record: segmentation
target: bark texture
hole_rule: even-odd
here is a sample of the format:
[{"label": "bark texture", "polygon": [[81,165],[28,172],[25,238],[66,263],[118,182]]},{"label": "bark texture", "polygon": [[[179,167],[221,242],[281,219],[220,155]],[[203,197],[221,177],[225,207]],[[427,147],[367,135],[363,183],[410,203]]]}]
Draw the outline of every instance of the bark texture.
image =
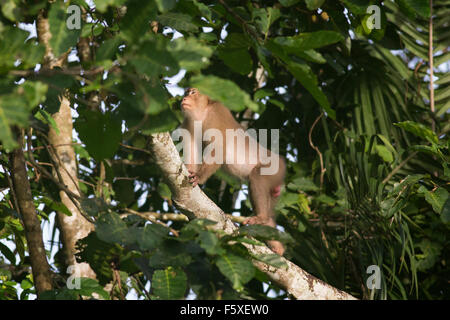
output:
[{"label": "bark texture", "polygon": [[38,298],[42,292],[53,289],[51,270],[47,260],[40,224],[33,201],[30,184],[28,178],[22,146],[10,153],[9,158],[10,163],[11,179],[13,183],[13,191],[24,226],[25,232],[31,264],[34,283]]},{"label": "bark texture", "polygon": [[[60,95],[60,110],[52,116],[57,126],[59,133],[51,127],[48,136],[50,143],[53,147],[51,155],[59,166],[54,170],[58,170],[64,184],[73,194],[80,195],[78,187],[76,158],[72,143],[72,137],[73,125],[70,104],[70,100],[64,95]],[[96,277],[94,272],[87,263],[77,263],[75,257],[75,245],[78,240],[88,235],[93,229],[93,225],[84,218],[77,207],[63,190],[59,192],[62,203],[71,211],[72,217],[59,212],[57,214],[65,255],[65,261],[66,265],[74,265],[73,271],[76,276],[94,278]],[[37,26],[38,40],[45,45],[46,51],[44,59],[45,63],[44,68],[62,67],[67,57],[67,53],[59,57],[55,57],[49,44],[49,40],[51,36],[48,19],[42,13],[38,15]]]},{"label": "bark texture", "polygon": [[[193,188],[189,182],[188,177],[188,172],[181,160],[169,133],[159,133],[151,135],[150,148],[154,155],[155,161],[161,170],[172,192],[174,202],[181,211],[191,219],[198,218],[207,218],[211,220],[217,221],[216,228],[221,229],[229,234],[235,233],[237,228],[218,206],[206,196],[198,186]],[[329,285],[309,274],[288,260],[281,258],[287,263],[287,268],[276,268],[255,260],[252,262],[257,268],[268,275],[272,281],[277,283],[297,299],[338,300],[351,300],[356,298]],[[251,253],[256,255],[273,253],[268,247],[245,244]]]}]

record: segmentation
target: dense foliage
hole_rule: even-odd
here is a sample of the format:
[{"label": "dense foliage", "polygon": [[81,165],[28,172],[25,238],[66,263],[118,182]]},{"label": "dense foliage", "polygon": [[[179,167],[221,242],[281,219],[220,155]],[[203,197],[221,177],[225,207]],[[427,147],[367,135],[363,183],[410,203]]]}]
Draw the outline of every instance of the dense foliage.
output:
[{"label": "dense foliage", "polygon": [[[51,115],[58,111],[60,94],[69,97],[74,116],[74,146],[78,163],[78,184],[83,197],[81,209],[95,224],[95,232],[78,242],[78,261],[89,262],[98,279],[83,278],[80,290],[65,287],[67,275],[56,230],[46,239],[49,259],[60,286],[43,297],[74,299],[96,292],[102,298],[124,298],[131,290],[141,299],[180,299],[188,296],[203,299],[281,299],[289,296],[249,262],[254,257],[280,268],[284,267],[275,256],[251,257],[241,244],[248,233],[260,241],[275,236],[287,245],[287,258],[316,277],[357,297],[368,299],[449,299],[450,260],[449,137],[450,77],[448,71],[450,1],[433,1],[435,110],[430,109],[428,38],[430,9],[428,1],[414,0],[330,0],[230,1],[166,0],[146,1],[128,0],[60,1],[2,0],[0,14],[0,236],[0,299],[25,299],[33,297],[34,289],[24,230],[11,190],[8,153],[15,148],[26,148],[28,174],[35,205],[43,226],[48,226],[56,211],[71,215],[61,201],[57,184],[42,175],[32,161],[52,165],[47,137],[49,127],[58,130]],[[147,147],[149,134],[176,129],[182,118],[179,108],[180,97],[169,94],[170,78],[178,74],[180,88],[195,87],[229,107],[240,121],[248,121],[250,128],[280,129],[280,152],[288,161],[288,173],[277,211],[277,221],[285,232],[242,226],[240,235],[226,236],[208,228],[214,221],[158,217],[160,224],[132,212],[170,213],[178,212]],[[203,191],[227,213],[252,214],[246,186],[220,171],[205,184]],[[57,57],[70,51],[66,65],[51,70],[43,68],[45,48],[31,31],[40,11],[48,18],[51,33],[50,46]],[[366,284],[368,266],[379,265],[382,274],[381,289],[369,290]],[[68,29],[68,5],[77,5],[83,11],[81,28]],[[367,28],[372,15],[366,8],[373,3],[380,9],[379,28]],[[80,58],[80,42],[87,40],[91,53],[89,59]],[[26,129],[26,141],[16,140],[17,128]],[[103,289],[109,282],[114,284],[109,294]]]}]

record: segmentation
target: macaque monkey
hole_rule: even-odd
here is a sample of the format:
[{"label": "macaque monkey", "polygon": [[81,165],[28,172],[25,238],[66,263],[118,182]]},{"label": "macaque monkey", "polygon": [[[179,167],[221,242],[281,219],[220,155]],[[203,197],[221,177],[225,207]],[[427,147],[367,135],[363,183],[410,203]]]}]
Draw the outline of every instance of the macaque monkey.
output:
[{"label": "macaque monkey", "polygon": [[[276,227],[274,208],[281,191],[281,185],[283,184],[286,167],[284,159],[278,155],[269,151],[259,144],[254,138],[247,135],[242,127],[234,118],[229,109],[220,103],[211,99],[194,88],[188,88],[181,103],[181,108],[185,117],[182,128],[189,130],[190,147],[185,161],[189,174],[189,181],[194,186],[205,183],[214,172],[223,166],[226,171],[234,176],[249,182],[249,190],[253,211],[257,214],[245,220],[243,224],[258,224]],[[284,246],[278,241],[269,241],[269,245],[273,251],[280,255],[284,254]],[[199,127],[201,123],[201,132],[202,138],[196,142],[194,138],[195,126]],[[200,150],[204,153],[203,159],[194,160]],[[210,148],[212,143],[215,148]],[[237,139],[240,143],[235,143]],[[209,156],[207,150],[210,149]]]}]

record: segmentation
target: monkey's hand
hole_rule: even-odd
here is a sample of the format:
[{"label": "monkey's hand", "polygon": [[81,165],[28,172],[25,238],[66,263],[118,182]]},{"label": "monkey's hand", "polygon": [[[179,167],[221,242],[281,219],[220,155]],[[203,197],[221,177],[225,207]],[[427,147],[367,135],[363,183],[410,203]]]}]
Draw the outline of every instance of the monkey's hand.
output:
[{"label": "monkey's hand", "polygon": [[197,173],[193,171],[189,170],[189,181],[192,185],[194,187],[198,185],[199,181],[199,177]]}]

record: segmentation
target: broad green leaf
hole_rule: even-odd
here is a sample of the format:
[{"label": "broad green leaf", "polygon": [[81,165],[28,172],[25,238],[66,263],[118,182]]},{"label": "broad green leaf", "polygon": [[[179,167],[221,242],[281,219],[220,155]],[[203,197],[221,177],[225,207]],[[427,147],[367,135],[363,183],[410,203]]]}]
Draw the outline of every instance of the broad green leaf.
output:
[{"label": "broad green leaf", "polygon": [[174,58],[178,63],[180,67],[188,71],[200,70],[204,68],[209,65],[210,61],[209,59],[212,55],[213,51],[212,47],[204,45],[193,37],[188,38],[180,37],[170,42],[168,46],[168,50]]},{"label": "broad green leaf", "polygon": [[84,212],[90,216],[96,217],[103,213],[106,213],[108,210],[108,206],[105,201],[101,198],[83,198],[80,203],[81,207],[82,208]]},{"label": "broad green leaf", "polygon": [[328,45],[336,43],[343,40],[344,38],[340,33],[333,31],[325,30],[321,31],[306,33],[301,33],[297,35],[289,37],[278,37],[274,38],[274,42],[279,45],[294,48],[297,50],[307,50],[320,48]]},{"label": "broad green leaf", "polygon": [[141,228],[137,229],[136,234],[136,239],[139,246],[141,250],[148,250],[153,249],[159,247],[164,239],[164,237],[168,236],[169,230],[163,226],[158,224],[148,224]]},{"label": "broad green leaf", "polygon": [[97,61],[116,58],[115,57],[116,52],[117,54],[119,44],[121,43],[121,39],[116,37],[114,37],[103,42],[96,53],[96,57]]},{"label": "broad green leaf", "polygon": [[290,183],[289,183],[287,187],[294,190],[307,192],[310,191],[318,191],[319,189],[312,180],[304,177],[300,177],[295,179]]},{"label": "broad green leaf", "polygon": [[252,18],[254,21],[259,30],[266,36],[267,36],[270,27],[281,15],[279,9],[270,7],[265,7],[267,8],[253,8],[252,13]]},{"label": "broad green leaf", "polygon": [[196,0],[193,0],[193,3],[197,8],[200,12],[202,16],[206,18],[208,21],[212,21],[212,13],[209,7],[206,5]]},{"label": "broad green leaf", "polygon": [[156,20],[165,26],[168,26],[180,32],[184,31],[189,32],[194,32],[198,30],[198,27],[192,23],[192,17],[189,15],[181,13],[169,12],[163,14],[156,17]]},{"label": "broad green leaf", "polygon": [[432,268],[439,259],[442,250],[442,246],[438,243],[427,240],[423,240],[417,245],[423,253],[421,254],[416,254],[417,263],[416,264],[418,270],[423,271]]},{"label": "broad green leaf", "polygon": [[288,7],[293,5],[301,1],[299,0],[281,0],[279,1],[284,7]]},{"label": "broad green leaf", "polygon": [[0,33],[0,71],[15,68],[25,69],[28,68],[34,68],[37,63],[41,63],[46,50],[43,45],[37,43],[35,37],[26,41],[30,34],[27,31],[12,27],[5,27]]},{"label": "broad green leaf", "polygon": [[26,81],[26,82],[22,84],[19,88],[18,90],[22,90],[20,88],[24,90],[25,96],[28,101],[30,109],[45,101],[48,88],[48,85],[42,82],[38,81],[30,82],[32,81]]},{"label": "broad green leaf", "polygon": [[179,122],[171,109],[167,109],[155,115],[152,115],[142,131],[142,133],[147,134],[147,135],[160,132],[171,131],[175,129],[179,123]]},{"label": "broad green leaf", "polygon": [[389,149],[386,146],[382,145],[377,145],[376,144],[375,149],[377,153],[385,162],[390,163],[394,160],[393,155]]},{"label": "broad green leaf", "polygon": [[404,122],[400,122],[393,124],[403,129],[412,133],[417,136],[425,139],[432,143],[438,143],[438,138],[434,132],[429,128],[424,125],[423,124],[412,121],[402,121]]},{"label": "broad green leaf", "polygon": [[176,0],[155,0],[156,4],[157,4],[158,8],[161,12],[165,12],[170,10],[173,9],[176,4]]},{"label": "broad green leaf", "polygon": [[370,0],[341,0],[350,11],[357,15],[362,15],[366,14],[367,7],[370,6],[371,2]]},{"label": "broad green leaf", "polygon": [[238,33],[232,33],[227,36],[223,45],[218,47],[218,55],[221,60],[234,71],[243,75],[249,74],[253,68],[253,62],[252,58],[249,53],[249,49],[250,45],[249,41],[244,34]]},{"label": "broad green leaf", "polygon": [[104,114],[100,112],[86,111],[81,118],[80,116],[75,123],[75,127],[82,142],[86,144],[86,149],[92,157],[98,161],[112,157],[118,148],[122,136],[121,127],[121,123],[117,120],[109,113]]},{"label": "broad green leaf", "polygon": [[180,299],[184,298],[186,292],[187,284],[187,277],[184,271],[180,269],[176,268],[169,267],[164,270],[156,270],[153,275],[152,280],[152,288],[153,294],[156,299],[167,300],[171,300]]},{"label": "broad green leaf", "polygon": [[222,254],[226,253],[224,249],[220,247],[220,244],[216,234],[212,232],[208,231],[201,231],[198,237],[198,241],[201,247],[210,255]]},{"label": "broad green leaf", "polygon": [[40,200],[47,206],[56,212],[62,213],[68,216],[72,216],[72,212],[61,202],[57,202],[52,200],[52,199],[45,197]]},{"label": "broad green leaf", "polygon": [[310,10],[315,10],[320,7],[321,7],[325,0],[305,0],[307,7]]},{"label": "broad green leaf", "polygon": [[432,191],[427,190],[424,186],[421,186],[417,191],[424,194],[425,198],[426,201],[432,206],[434,211],[439,214],[442,212],[444,205],[449,197],[449,193],[448,192],[445,188],[441,187],[437,188],[436,190]]},{"label": "broad green leaf", "polygon": [[18,8],[19,1],[15,0],[2,0],[1,2],[0,0],[1,6],[1,10],[4,16],[8,19],[12,21],[20,21],[21,17],[21,11],[19,6]]},{"label": "broad green leaf", "polygon": [[107,213],[100,216],[95,223],[96,227],[96,233],[99,239],[108,243],[129,244],[133,243],[135,240],[135,234],[130,231],[127,226],[125,222],[121,219],[119,215],[115,213]]},{"label": "broad green leaf", "polygon": [[169,76],[175,75],[178,71],[178,64],[167,49],[168,41],[162,36],[159,35],[144,42],[136,53],[129,61],[135,68],[138,73],[144,74],[150,77],[158,76],[162,74]]},{"label": "broad green leaf", "polygon": [[142,39],[146,39],[145,35],[151,34],[150,23],[155,20],[157,12],[157,7],[155,1],[149,1],[133,0],[127,2],[126,13],[125,17],[120,21],[120,32],[119,36],[130,44],[139,43]]},{"label": "broad green leaf", "polygon": [[292,62],[286,66],[288,70],[302,85],[303,85],[319,104],[324,110],[330,118],[335,119],[336,115],[335,111],[332,109],[326,96],[318,86],[316,75],[312,71],[309,66],[305,63],[296,63]]},{"label": "broad green leaf", "polygon": [[76,290],[79,295],[90,297],[91,295],[95,293],[105,300],[109,300],[110,298],[109,293],[104,290],[103,286],[100,285],[97,280],[91,278],[81,277],[80,280],[80,289]]},{"label": "broad green leaf", "polygon": [[58,57],[62,54],[68,51],[68,49],[76,45],[78,38],[81,33],[81,29],[79,30],[75,29],[71,30],[68,29],[66,23],[67,16],[66,9],[66,5],[62,2],[56,2],[51,5],[48,17],[49,21],[51,37],[49,41],[51,47],[55,56]]},{"label": "broad green leaf", "polygon": [[14,138],[10,128],[11,125],[18,125],[22,127],[27,126],[29,113],[28,104],[24,96],[25,95],[11,94],[6,95],[0,95],[0,140],[5,148],[7,150],[11,150],[17,146],[17,144]]},{"label": "broad green leaf", "polygon": [[254,111],[258,110],[258,105],[252,101],[248,93],[241,90],[234,82],[214,76],[203,76],[196,76],[191,79],[191,87],[195,87],[202,93],[208,96],[212,99],[220,102],[233,111],[242,111],[247,107]]},{"label": "broad green leaf", "polygon": [[254,277],[255,269],[252,263],[246,259],[231,254],[227,254],[221,256],[217,259],[216,264],[222,274],[230,280],[234,289],[239,292],[243,290],[243,285],[250,281]]},{"label": "broad green leaf", "polygon": [[124,0],[94,0],[95,4],[97,10],[103,13],[106,12],[108,6],[117,7],[118,7],[124,3],[126,1]]},{"label": "broad green leaf", "polygon": [[6,257],[9,261],[11,265],[15,265],[16,264],[16,260],[15,255],[6,245],[0,242],[0,251],[4,257]]}]

